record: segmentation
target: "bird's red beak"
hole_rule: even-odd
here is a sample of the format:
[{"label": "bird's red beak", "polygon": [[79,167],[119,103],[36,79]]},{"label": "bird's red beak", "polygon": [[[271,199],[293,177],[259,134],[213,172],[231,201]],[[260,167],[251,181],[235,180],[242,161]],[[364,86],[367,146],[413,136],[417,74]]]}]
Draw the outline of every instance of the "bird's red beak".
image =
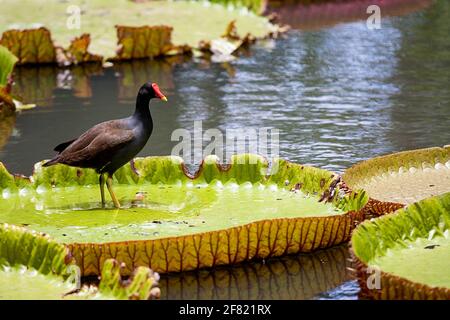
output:
[{"label": "bird's red beak", "polygon": [[157,97],[162,100],[166,102],[169,100],[165,97],[165,96],[160,90],[157,84],[156,83],[152,83],[152,86],[154,90],[156,97]]}]

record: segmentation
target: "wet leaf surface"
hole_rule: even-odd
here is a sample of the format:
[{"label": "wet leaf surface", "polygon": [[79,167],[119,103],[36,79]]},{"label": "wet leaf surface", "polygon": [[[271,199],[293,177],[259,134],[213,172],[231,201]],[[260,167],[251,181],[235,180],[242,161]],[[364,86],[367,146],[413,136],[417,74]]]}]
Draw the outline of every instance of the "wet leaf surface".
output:
[{"label": "wet leaf surface", "polygon": [[[175,157],[152,157],[135,159],[134,168],[125,166],[115,174],[117,192],[123,205],[122,209],[114,210],[109,202],[106,208],[101,208],[98,195],[97,174],[92,170],[82,170],[61,165],[48,168],[36,166],[32,184],[27,187],[26,182],[19,186],[15,178],[3,171],[2,186],[4,200],[0,202],[2,219],[11,223],[26,224],[31,228],[47,232],[62,242],[69,244],[82,268],[83,275],[98,274],[105,260],[111,256],[128,265],[149,266],[157,272],[182,271],[224,264],[232,264],[256,258],[265,258],[291,253],[308,252],[321,248],[325,248],[347,241],[353,228],[361,217],[359,211],[366,201],[364,195],[349,194],[343,198],[334,198],[327,202],[319,202],[321,192],[329,192],[330,185],[336,187],[335,176],[328,171],[294,164],[280,160],[277,173],[273,168],[270,178],[266,177],[268,165],[261,157],[253,155],[241,155],[233,158],[233,164],[224,168],[217,164],[214,157],[207,159],[199,171],[193,175],[188,174],[180,159]],[[302,191],[290,191],[300,180],[303,185]],[[23,212],[19,216],[12,212]]]},{"label": "wet leaf surface", "polygon": [[[364,294],[376,299],[450,299],[450,279],[448,271],[450,267],[450,244],[449,240],[450,220],[450,192],[442,195],[425,199],[389,215],[363,223],[354,231],[351,242],[353,253],[357,261],[357,274],[359,278],[359,282]],[[367,278],[375,272],[372,270],[378,270],[380,277],[380,290],[370,290],[367,286]]]}]

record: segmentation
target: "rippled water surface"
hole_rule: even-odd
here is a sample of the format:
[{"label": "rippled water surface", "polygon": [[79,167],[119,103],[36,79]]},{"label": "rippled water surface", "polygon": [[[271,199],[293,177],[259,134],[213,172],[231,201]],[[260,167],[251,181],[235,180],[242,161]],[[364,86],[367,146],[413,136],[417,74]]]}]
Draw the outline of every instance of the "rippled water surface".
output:
[{"label": "rippled water surface", "polygon": [[[215,64],[199,61],[145,62],[141,61],[119,65],[103,70],[92,66],[63,71],[52,67],[17,69],[15,90],[28,102],[36,102],[39,106],[0,123],[0,159],[10,171],[31,174],[33,163],[53,155],[52,149],[56,144],[77,136],[86,129],[100,121],[127,116],[134,108],[135,95],[140,84],[148,80],[157,81],[170,100],[167,104],[156,102],[151,105],[155,126],[154,133],[141,155],[168,155],[176,143],[169,140],[175,128],[193,129],[194,120],[203,120],[203,129],[253,128],[268,127],[280,129],[280,153],[282,157],[298,162],[322,167],[340,172],[357,162],[378,155],[410,149],[450,144],[450,57],[449,34],[450,30],[449,1],[441,0],[421,11],[404,16],[383,18],[381,30],[368,30],[364,22],[351,22],[311,31],[292,30],[285,39],[260,43],[245,56],[228,64]],[[288,298],[356,298],[357,285],[340,273],[331,283],[305,293],[282,296]],[[193,287],[182,294],[173,290],[167,297],[195,298],[199,295],[196,285],[202,279],[206,280],[199,286],[216,290],[215,277],[229,277],[230,271],[218,271],[216,276],[186,276]],[[297,256],[283,261],[280,270],[298,268]],[[283,277],[282,281],[301,287],[306,281]],[[337,268],[345,271],[345,259],[336,259]],[[248,281],[247,297],[259,298],[251,293],[252,281]],[[260,268],[256,278],[272,274]],[[167,283],[173,281],[183,287],[183,281],[164,278]],[[231,272],[233,279],[233,273],[247,272],[245,266]],[[305,272],[324,272],[316,268],[306,268]]]}]

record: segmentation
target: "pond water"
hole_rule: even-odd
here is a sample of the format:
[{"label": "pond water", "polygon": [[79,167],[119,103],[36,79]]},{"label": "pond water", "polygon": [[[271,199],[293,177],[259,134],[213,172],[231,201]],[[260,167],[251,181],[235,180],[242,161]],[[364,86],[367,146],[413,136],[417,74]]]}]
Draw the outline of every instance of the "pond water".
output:
[{"label": "pond water", "polygon": [[[138,61],[103,69],[92,66],[63,70],[51,67],[17,69],[15,92],[21,94],[27,102],[35,103],[39,106],[0,123],[0,159],[11,172],[30,174],[34,163],[53,156],[52,147],[63,141],[69,140],[100,121],[128,116],[133,111],[136,92],[141,83],[149,80],[157,82],[170,101],[166,104],[156,102],[151,105],[155,126],[154,133],[141,155],[165,155],[170,153],[177,141],[171,141],[171,133],[178,128],[192,129],[196,120],[202,120],[203,129],[256,128],[267,127],[280,129],[280,156],[299,163],[314,165],[339,172],[359,161],[375,156],[410,149],[444,145],[450,142],[450,50],[449,41],[450,19],[450,2],[441,0],[418,12],[398,17],[383,17],[381,30],[368,30],[365,22],[348,22],[317,30],[292,30],[285,39],[259,43],[239,59],[227,64],[215,64],[204,61]],[[289,282],[301,293],[282,296],[286,298],[357,298],[357,283],[348,280],[345,259],[321,259],[321,254],[331,255],[326,251],[313,257],[289,257],[261,264],[183,275],[163,277],[163,283],[176,282],[184,291],[173,289],[165,297],[198,298],[200,289],[218,293],[217,279],[240,279],[234,274],[250,274],[261,280],[268,276],[279,291]],[[296,274],[309,280],[314,273],[319,280],[327,278],[324,269],[341,270],[344,274],[316,290],[302,289],[302,285],[316,285],[296,278]],[[258,289],[250,279],[240,290],[241,297],[258,299],[266,288]],[[298,271],[303,261],[311,266]]]}]

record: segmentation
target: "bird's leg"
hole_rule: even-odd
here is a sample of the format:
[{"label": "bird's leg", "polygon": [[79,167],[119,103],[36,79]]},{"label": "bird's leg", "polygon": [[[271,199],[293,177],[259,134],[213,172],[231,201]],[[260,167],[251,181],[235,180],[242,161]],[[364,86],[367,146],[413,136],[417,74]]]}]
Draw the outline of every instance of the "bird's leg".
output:
[{"label": "bird's leg", "polygon": [[99,182],[101,195],[102,208],[106,207],[105,206],[105,200],[104,189],[105,179],[104,174],[100,174],[99,178]]},{"label": "bird's leg", "polygon": [[114,205],[116,208],[120,208],[120,204],[115,195],[113,190],[112,185],[113,180],[112,175],[108,174],[108,176],[106,182],[107,187],[113,201]]}]

